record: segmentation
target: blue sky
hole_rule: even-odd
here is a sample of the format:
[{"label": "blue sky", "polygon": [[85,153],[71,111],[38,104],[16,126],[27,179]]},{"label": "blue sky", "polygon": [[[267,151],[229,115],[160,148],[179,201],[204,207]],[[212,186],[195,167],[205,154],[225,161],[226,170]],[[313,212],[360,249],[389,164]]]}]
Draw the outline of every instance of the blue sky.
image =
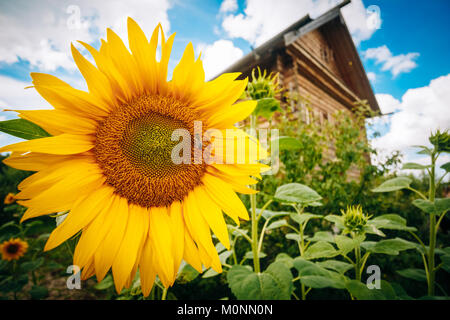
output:
[{"label": "blue sky", "polygon": [[[180,58],[187,43],[191,40],[197,53],[201,50],[206,72],[210,78],[266,40],[308,13],[314,18],[340,2],[340,0],[192,0],[133,0],[125,1],[75,0],[62,0],[32,1],[20,0],[0,3],[0,107],[31,108],[49,107],[32,89],[22,90],[30,83],[30,71],[46,72],[59,76],[74,86],[83,89],[85,85],[70,56],[70,41],[82,40],[97,46],[107,27],[111,27],[120,35],[126,37],[126,17],[131,16],[139,23],[148,36],[157,22],[161,22],[165,30],[178,33],[175,40],[170,67],[174,67]],[[427,144],[427,133],[437,128],[446,129],[450,124],[450,63],[449,58],[450,44],[448,40],[450,1],[446,0],[420,1],[392,0],[354,0],[342,10],[383,113],[394,112],[391,116],[381,118],[374,122],[384,135],[372,141],[374,145],[387,153],[397,149],[404,152],[407,160],[425,161],[416,157],[408,146],[414,144]],[[1,134],[0,146],[16,140]],[[0,120],[14,118],[14,113],[0,113]],[[373,18],[382,23],[375,29],[368,21]]]}]

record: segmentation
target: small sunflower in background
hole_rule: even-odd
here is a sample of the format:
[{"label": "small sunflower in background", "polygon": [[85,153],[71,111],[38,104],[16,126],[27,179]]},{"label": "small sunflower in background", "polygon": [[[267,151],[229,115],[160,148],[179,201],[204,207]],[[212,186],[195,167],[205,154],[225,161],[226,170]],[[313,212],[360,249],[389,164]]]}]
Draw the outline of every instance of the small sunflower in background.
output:
[{"label": "small sunflower in background", "polygon": [[16,199],[14,193],[8,193],[4,199],[4,204],[7,205],[14,203]]},{"label": "small sunflower in background", "polygon": [[[44,250],[51,250],[82,230],[81,236],[74,253],[74,264],[82,268],[83,280],[95,275],[100,282],[111,268],[117,292],[130,285],[138,269],[143,293],[146,297],[150,293],[156,274],[166,288],[174,283],[182,259],[199,271],[211,267],[219,273],[223,270],[211,236],[211,231],[229,249],[229,235],[222,211],[238,224],[240,219],[248,219],[248,212],[236,193],[256,193],[247,185],[255,184],[263,171],[269,168],[257,161],[267,156],[258,141],[233,125],[249,116],[257,104],[253,101],[246,101],[235,104],[247,86],[247,80],[236,80],[240,73],[224,74],[206,83],[201,59],[195,57],[192,43],[188,44],[180,61],[173,72],[172,81],[167,81],[168,65],[174,34],[166,40],[160,24],[154,31],[149,41],[137,23],[128,18],[129,51],[120,38],[110,28],[98,51],[86,43],[80,42],[93,56],[96,66],[91,63],[72,45],[72,55],[87,84],[88,92],[77,90],[54,76],[32,72],[34,88],[53,106],[54,110],[17,111],[21,117],[37,124],[53,136],[18,143],[1,148],[0,152],[12,151],[12,155],[3,162],[17,169],[38,171],[19,184],[18,203],[28,208],[21,221],[57,212],[69,211],[67,217],[51,234]],[[191,161],[175,164],[171,157],[177,142],[172,140],[172,133],[178,129],[195,136],[195,121],[202,121],[201,135],[211,129],[223,134],[222,138],[218,135],[203,145],[200,152],[212,147],[212,154],[219,159],[231,154],[236,160],[232,163],[220,161],[209,163],[196,161],[194,151],[189,157]],[[233,129],[232,146],[236,137],[245,139],[245,148],[227,148],[226,129]],[[156,59],[159,34],[161,34],[161,59]]]},{"label": "small sunflower in background", "polygon": [[4,242],[0,244],[0,252],[2,255],[2,259],[5,260],[9,261],[13,260],[17,260],[23,256],[26,252],[28,248],[28,243],[18,238],[11,238],[10,240],[4,241]]}]

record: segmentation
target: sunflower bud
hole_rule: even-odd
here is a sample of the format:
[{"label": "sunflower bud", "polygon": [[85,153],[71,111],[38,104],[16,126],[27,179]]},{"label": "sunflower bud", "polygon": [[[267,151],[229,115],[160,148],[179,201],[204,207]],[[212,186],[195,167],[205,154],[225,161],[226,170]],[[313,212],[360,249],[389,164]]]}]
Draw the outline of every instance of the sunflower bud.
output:
[{"label": "sunflower bud", "polygon": [[341,210],[344,220],[344,224],[346,228],[345,232],[354,232],[358,234],[362,233],[365,226],[370,217],[364,214],[360,205],[355,206],[347,206],[347,211]]},{"label": "sunflower bud", "polygon": [[281,90],[278,79],[278,74],[272,73],[268,75],[265,69],[262,73],[258,66],[258,76],[255,75],[255,69],[252,70],[252,81],[248,83],[246,94],[253,100],[257,100],[265,98],[274,98]]},{"label": "sunflower bud", "polygon": [[450,136],[447,130],[441,133],[440,130],[437,130],[436,133],[432,134],[429,139],[430,142],[434,145],[437,152],[450,152]]}]

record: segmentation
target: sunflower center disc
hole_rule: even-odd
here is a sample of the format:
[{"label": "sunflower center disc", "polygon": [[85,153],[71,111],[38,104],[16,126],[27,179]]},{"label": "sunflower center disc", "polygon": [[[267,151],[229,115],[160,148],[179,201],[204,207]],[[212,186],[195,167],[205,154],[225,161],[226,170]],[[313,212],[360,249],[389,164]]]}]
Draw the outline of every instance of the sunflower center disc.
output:
[{"label": "sunflower center disc", "polygon": [[[172,161],[172,151],[182,140],[172,141],[171,137],[174,130],[181,129],[187,130],[193,138],[193,122],[199,118],[190,107],[171,97],[164,97],[156,96],[143,96],[111,113],[109,117],[97,129],[95,152],[96,158],[106,177],[106,182],[113,186],[118,194],[128,199],[129,202],[145,207],[166,206],[177,200],[181,201],[191,190],[201,183],[201,178],[205,171],[205,164],[194,164],[193,155],[189,164],[177,164]],[[193,140],[191,138],[190,145],[193,151]]]},{"label": "sunflower center disc", "polygon": [[13,254],[17,253],[17,252],[19,248],[20,247],[16,244],[9,244],[6,249],[6,250],[9,254]]}]

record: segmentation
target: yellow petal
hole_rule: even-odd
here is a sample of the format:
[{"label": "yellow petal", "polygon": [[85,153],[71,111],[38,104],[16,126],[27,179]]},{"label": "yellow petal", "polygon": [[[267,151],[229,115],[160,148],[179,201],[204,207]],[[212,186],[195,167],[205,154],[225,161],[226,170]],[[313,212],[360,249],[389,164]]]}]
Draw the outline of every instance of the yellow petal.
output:
[{"label": "yellow petal", "polygon": [[211,116],[208,121],[208,127],[213,128],[221,129],[222,128],[230,128],[236,123],[243,120],[251,115],[257,104],[257,101],[249,100],[232,105],[223,107],[220,111]]},{"label": "yellow petal", "polygon": [[133,19],[129,18],[127,19],[128,26],[128,32],[129,46],[135,60],[139,68],[139,72],[144,89],[148,92],[153,93],[156,91],[157,74],[156,55],[156,49],[158,40],[159,26],[155,29],[149,44],[144,33],[138,25]]},{"label": "yellow petal", "polygon": [[72,44],[71,47],[73,57],[81,73],[86,81],[89,91],[108,106],[112,107],[116,106],[116,102],[115,97],[109,82],[106,76],[101,72],[85,58],[81,55],[77,49]]},{"label": "yellow petal", "polygon": [[184,242],[184,251],[183,256],[184,260],[200,273],[202,272],[202,263],[199,256],[199,252],[197,247],[192,238],[188,230],[185,230],[184,237],[185,237]]},{"label": "yellow petal", "polygon": [[[200,253],[200,257],[207,268],[210,263],[215,263],[218,259],[218,255],[211,238],[210,229],[208,224],[202,215],[199,204],[200,199],[196,198],[196,194],[192,191],[183,201],[183,214],[187,228],[196,243]],[[206,252],[208,258],[203,257]],[[206,251],[202,253],[203,248]],[[218,230],[221,230],[219,226]],[[221,235],[223,234],[219,231]]]},{"label": "yellow petal", "polygon": [[118,207],[111,207],[114,221],[105,237],[101,243],[95,254],[95,268],[98,282],[102,280],[112,265],[117,254],[124,237],[124,233],[129,217],[129,212],[127,200],[120,197]]},{"label": "yellow petal", "polygon": [[100,212],[88,226],[84,228],[80,238],[75,249],[74,256],[74,264],[82,267],[87,264],[90,259],[94,257],[95,253],[113,224],[115,223],[114,208],[118,207],[122,201],[118,195],[114,195],[105,201],[105,202]]},{"label": "yellow petal", "polygon": [[200,91],[204,84],[204,80],[205,76],[202,63],[199,58],[196,62],[195,59],[194,50],[191,42],[186,47],[183,55],[180,61],[173,71],[172,82],[171,81],[173,93],[176,97],[185,101],[191,101],[191,96]]},{"label": "yellow petal", "polygon": [[149,237],[151,240],[152,247],[155,251],[155,259],[159,265],[158,273],[165,287],[167,287],[171,285],[175,279],[173,245],[172,243],[173,239],[171,228],[171,224],[168,213],[167,208],[163,207],[153,207],[149,209],[149,219],[150,223],[149,230]]},{"label": "yellow petal", "polygon": [[54,107],[57,109],[61,109],[69,112],[82,114],[88,113],[97,117],[105,116],[110,109],[111,108],[103,103],[94,96],[84,91],[75,89],[65,82],[51,75],[40,73],[31,73],[30,76],[32,77],[35,88],[41,95],[45,99]]},{"label": "yellow petal", "polygon": [[239,225],[239,221],[238,217],[248,221],[249,218],[247,210],[239,198],[229,185],[218,178],[206,173],[202,180],[206,188],[207,193],[222,210],[228,215]]},{"label": "yellow petal", "polygon": [[177,273],[183,257],[184,247],[184,240],[185,236],[184,234],[185,230],[185,226],[183,218],[182,207],[180,201],[176,201],[171,204],[168,211],[171,224],[171,227],[173,238],[172,244],[174,256],[174,273]]},{"label": "yellow petal", "polygon": [[79,200],[70,211],[65,219],[51,234],[45,246],[44,251],[50,250],[58,246],[63,242],[75,234],[91,222],[98,214],[101,210],[106,200],[111,197],[114,191],[113,188],[105,186],[98,189],[93,192],[86,197]]},{"label": "yellow petal", "polygon": [[138,77],[139,71],[137,64],[119,36],[112,31],[111,29],[107,29],[107,39],[108,45],[113,53],[110,57],[121,74],[126,80],[130,90],[135,95],[140,95],[142,92],[142,86],[141,82]]},{"label": "yellow petal", "polygon": [[31,121],[41,127],[49,133],[53,135],[56,135],[64,133],[81,134],[95,134],[97,123],[96,121],[86,117],[82,117],[77,115],[58,110],[39,110],[25,111],[18,111],[21,118]]},{"label": "yellow petal", "polygon": [[201,214],[208,224],[211,229],[217,237],[222,244],[229,250],[230,245],[228,232],[227,228],[221,209],[212,200],[205,191],[203,187],[198,187],[192,191],[196,198],[199,209]]},{"label": "yellow petal", "polygon": [[124,237],[114,261],[112,265],[112,269],[114,277],[114,281],[117,292],[120,292],[131,273],[136,261],[139,247],[147,234],[148,224],[148,213],[147,209],[136,205],[129,205],[129,218]]},{"label": "yellow petal", "polygon": [[172,48],[175,35],[174,33],[169,37],[167,41],[165,41],[165,37],[161,26],[160,25],[161,35],[161,59],[158,63],[158,92],[162,95],[166,95],[168,89],[167,80],[168,66],[170,55]]},{"label": "yellow petal", "polygon": [[18,201],[18,203],[26,207],[33,208],[33,213],[24,214],[21,221],[42,215],[70,210],[75,202],[80,198],[92,192],[104,184],[104,176],[94,171],[99,169],[87,167],[86,165],[86,170],[73,172],[36,196],[29,200],[22,201]]},{"label": "yellow petal", "polygon": [[94,147],[93,137],[86,135],[61,134],[61,135],[25,141],[10,145],[0,148],[0,152],[15,151],[24,153],[29,151],[33,152],[46,153],[60,155],[76,154],[86,152]]},{"label": "yellow petal", "polygon": [[147,238],[143,247],[141,257],[139,264],[139,267],[141,283],[142,292],[144,296],[148,296],[151,291],[156,277],[156,273],[153,256],[154,254],[151,244],[151,239]]},{"label": "yellow petal", "polygon": [[9,157],[3,160],[5,164],[16,169],[30,171],[40,171],[46,169],[51,166],[55,164],[63,161],[70,158],[70,156],[53,155],[49,154],[37,153],[29,153],[22,155],[19,153],[13,152]]}]

